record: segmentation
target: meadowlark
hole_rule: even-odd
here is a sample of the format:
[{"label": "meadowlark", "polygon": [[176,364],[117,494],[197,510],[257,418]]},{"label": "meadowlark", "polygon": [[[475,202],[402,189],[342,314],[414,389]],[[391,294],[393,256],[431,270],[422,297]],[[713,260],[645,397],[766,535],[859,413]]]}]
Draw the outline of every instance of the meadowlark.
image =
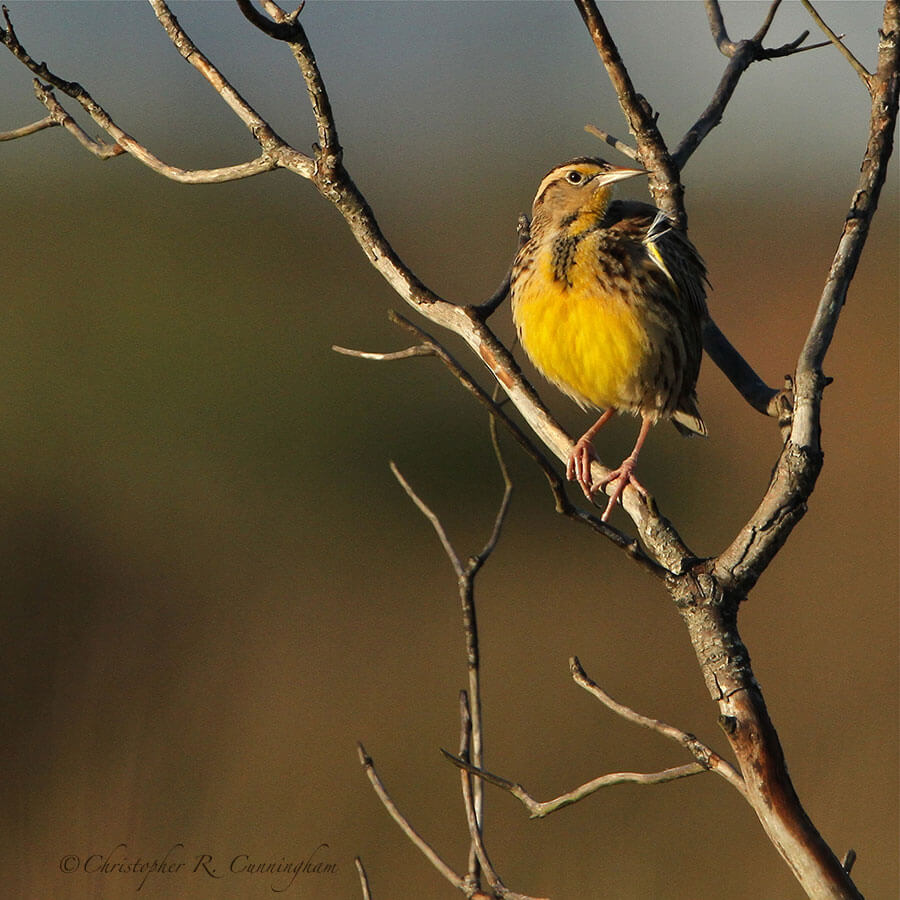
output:
[{"label": "meadowlark", "polygon": [[[567,463],[567,479],[577,481],[588,499],[607,483],[614,486],[602,517],[605,522],[628,484],[647,494],[632,472],[651,426],[661,419],[670,419],[681,433],[707,434],[694,393],[702,355],[701,327],[706,314],[705,265],[691,242],[659,209],[646,203],[612,200],[615,182],[645,173],[642,169],[617,167],[597,158],[580,157],[553,168],[541,181],[533,205],[529,240],[521,248],[514,263],[510,289],[513,317],[522,346],[541,374],[582,406],[604,410],[593,426],[576,442]],[[592,484],[593,438],[618,410],[641,416],[641,429],[631,454],[598,484]]]}]

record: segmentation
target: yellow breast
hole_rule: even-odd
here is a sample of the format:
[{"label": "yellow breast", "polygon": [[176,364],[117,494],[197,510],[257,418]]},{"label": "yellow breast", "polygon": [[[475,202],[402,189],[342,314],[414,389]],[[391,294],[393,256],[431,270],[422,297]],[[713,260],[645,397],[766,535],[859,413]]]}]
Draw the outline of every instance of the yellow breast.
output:
[{"label": "yellow breast", "polygon": [[580,243],[568,268],[568,281],[558,279],[549,245],[539,249],[529,270],[520,274],[513,286],[512,298],[513,316],[523,348],[541,373],[583,406],[637,410],[647,391],[644,382],[652,355],[652,343],[633,303],[628,303],[612,280],[599,278],[593,262],[596,252],[591,240]]}]

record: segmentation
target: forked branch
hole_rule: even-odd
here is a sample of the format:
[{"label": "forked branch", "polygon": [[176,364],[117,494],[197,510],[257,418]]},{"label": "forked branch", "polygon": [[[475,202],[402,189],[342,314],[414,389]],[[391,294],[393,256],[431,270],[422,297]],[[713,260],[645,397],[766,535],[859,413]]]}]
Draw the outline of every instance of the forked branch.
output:
[{"label": "forked branch", "polygon": [[558,810],[574,804],[607,787],[622,784],[656,785],[702,773],[708,770],[701,764],[696,762],[651,773],[619,772],[600,776],[574,789],[548,801],[538,801],[520,784],[509,781],[503,777],[471,765],[461,758],[442,750],[444,757],[461,769],[481,780],[507,791],[522,803],[529,812],[531,818],[543,818]]},{"label": "forked branch", "polygon": [[661,721],[641,714],[615,700],[587,676],[577,657],[570,659],[570,671],[575,682],[590,693],[609,709],[628,721],[651,730],[679,744],[689,751],[703,768],[714,772],[722,777],[741,793],[745,794],[743,778],[733,766],[693,735]]},{"label": "forked branch", "polygon": [[395,804],[385,788],[375,768],[373,760],[366,751],[363,745],[359,742],[358,747],[359,760],[377,795],[385,808],[401,829],[422,854],[447,881],[461,891],[465,891],[466,881],[452,869],[439,855],[434,849],[413,827]]}]

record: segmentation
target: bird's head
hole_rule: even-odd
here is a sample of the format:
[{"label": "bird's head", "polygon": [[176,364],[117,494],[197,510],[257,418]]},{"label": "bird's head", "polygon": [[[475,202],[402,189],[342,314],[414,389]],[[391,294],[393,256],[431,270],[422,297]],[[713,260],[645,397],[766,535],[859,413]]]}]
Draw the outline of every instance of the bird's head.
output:
[{"label": "bird's head", "polygon": [[544,177],[537,191],[533,205],[533,220],[540,227],[578,227],[579,222],[585,225],[603,216],[612,197],[614,184],[622,180],[647,173],[643,169],[619,167],[598,158],[578,157],[555,167]]}]

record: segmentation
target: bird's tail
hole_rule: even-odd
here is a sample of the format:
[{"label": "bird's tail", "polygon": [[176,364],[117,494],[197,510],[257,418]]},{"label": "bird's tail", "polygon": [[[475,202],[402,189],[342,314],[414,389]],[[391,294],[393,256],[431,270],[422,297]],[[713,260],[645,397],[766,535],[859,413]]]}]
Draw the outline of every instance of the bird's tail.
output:
[{"label": "bird's tail", "polygon": [[682,435],[690,435],[694,434],[706,436],[708,432],[694,398],[688,398],[672,415],[672,423]]}]

